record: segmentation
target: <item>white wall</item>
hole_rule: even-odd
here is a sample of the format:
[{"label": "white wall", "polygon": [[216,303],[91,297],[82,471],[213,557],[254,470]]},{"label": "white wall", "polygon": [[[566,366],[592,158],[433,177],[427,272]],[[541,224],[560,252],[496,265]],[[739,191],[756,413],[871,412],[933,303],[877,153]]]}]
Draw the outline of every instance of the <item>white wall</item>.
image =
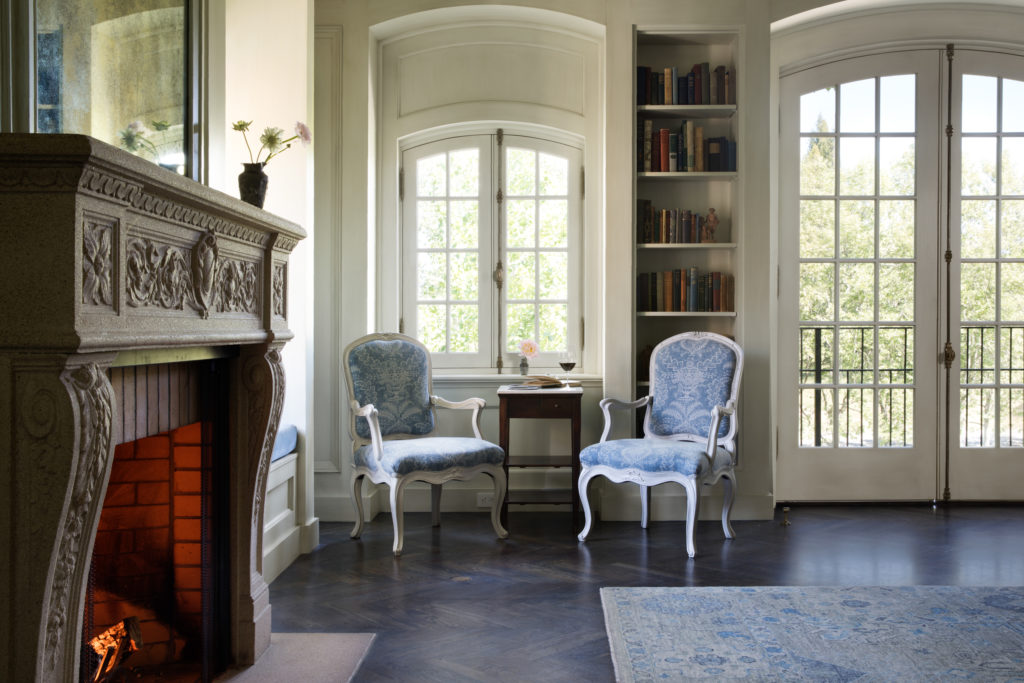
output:
[{"label": "white wall", "polygon": [[[250,156],[241,135],[230,128],[234,120],[253,120],[249,140],[255,154],[260,134],[266,126],[282,127],[289,138],[298,120],[311,126],[315,140],[319,129],[313,118],[313,0],[215,0],[207,4],[208,20],[211,29],[207,93],[210,115],[208,140],[209,186],[238,197],[237,175]],[[300,431],[299,489],[303,494],[296,506],[303,537],[301,551],[308,552],[318,543],[318,521],[314,514],[312,492],[312,454],[315,450],[312,386],[307,379],[315,373],[312,364],[314,345],[312,306],[313,290],[313,257],[316,239],[313,217],[313,147],[304,147],[296,140],[291,148],[273,159],[265,169],[270,179],[264,209],[300,224],[309,236],[298,244],[289,261],[287,317],[294,336],[282,353],[287,386],[281,423],[295,424]]]}]

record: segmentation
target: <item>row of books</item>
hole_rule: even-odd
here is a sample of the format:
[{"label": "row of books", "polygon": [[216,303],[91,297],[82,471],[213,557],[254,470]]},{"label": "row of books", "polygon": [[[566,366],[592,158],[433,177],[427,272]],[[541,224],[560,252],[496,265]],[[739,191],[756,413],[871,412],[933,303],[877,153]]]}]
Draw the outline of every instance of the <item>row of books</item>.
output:
[{"label": "row of books", "polygon": [[666,128],[654,130],[652,121],[646,120],[638,125],[638,151],[637,168],[645,172],[725,172],[736,171],[736,161],[737,155],[736,142],[725,137],[704,138],[704,127],[688,120],[683,121],[678,131]]},{"label": "row of books", "polygon": [[696,63],[688,72],[680,72],[677,67],[666,67],[662,69],[655,69],[645,66],[637,66],[637,105],[704,105],[735,104],[735,69],[724,65],[717,66],[712,70],[708,62]]},{"label": "row of books", "polygon": [[696,267],[685,269],[677,269],[669,271],[639,273],[637,277],[637,312],[722,312],[734,310],[734,279],[732,275],[718,271],[699,273]]},{"label": "row of books", "polygon": [[[709,209],[709,214],[705,215],[682,209],[659,209],[653,206],[652,200],[637,199],[637,243],[645,244],[710,243],[715,242],[715,230],[718,224],[718,218],[713,209]],[[707,216],[712,216],[711,221],[707,220]]]}]

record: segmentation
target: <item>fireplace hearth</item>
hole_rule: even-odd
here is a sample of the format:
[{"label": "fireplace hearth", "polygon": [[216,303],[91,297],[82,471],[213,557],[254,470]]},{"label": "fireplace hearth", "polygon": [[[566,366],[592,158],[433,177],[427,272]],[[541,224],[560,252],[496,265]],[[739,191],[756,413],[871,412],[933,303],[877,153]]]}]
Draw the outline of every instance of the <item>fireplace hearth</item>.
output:
[{"label": "fireplace hearth", "polygon": [[[8,612],[0,617],[0,681],[79,681],[83,643],[97,634],[84,633],[87,593],[109,594],[101,579],[90,587],[92,559],[121,567],[129,563],[110,556],[127,537],[96,535],[107,491],[129,496],[120,473],[111,481],[115,445],[148,438],[189,423],[164,424],[161,414],[125,412],[126,404],[162,403],[181,418],[188,402],[162,395],[159,386],[146,395],[111,382],[125,368],[217,362],[223,369],[226,416],[220,457],[226,476],[211,476],[225,515],[219,562],[226,572],[206,598],[223,603],[223,654],[227,665],[251,665],[270,643],[270,602],[261,571],[263,508],[269,460],[285,393],[280,349],[290,337],[286,317],[288,256],[304,233],[300,227],[85,136],[0,134],[0,222],[7,240],[0,264],[0,465],[0,493],[10,514],[0,515],[0,540],[8,551],[0,566],[0,604]],[[132,561],[144,565],[135,549],[154,543],[163,533],[148,527],[132,532]],[[165,649],[177,647],[175,628],[187,631],[191,613],[186,610],[172,618]],[[178,523],[184,536],[201,534],[188,515]],[[205,476],[201,467],[178,476],[183,485]],[[142,643],[149,628],[141,614]],[[92,621],[101,607],[94,594]],[[196,596],[173,598],[187,605]]]}]

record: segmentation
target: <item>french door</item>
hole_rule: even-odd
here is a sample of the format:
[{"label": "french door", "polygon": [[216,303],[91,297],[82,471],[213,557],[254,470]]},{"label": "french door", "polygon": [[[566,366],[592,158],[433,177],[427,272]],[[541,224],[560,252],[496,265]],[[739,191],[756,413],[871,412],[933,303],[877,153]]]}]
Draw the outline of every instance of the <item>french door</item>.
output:
[{"label": "french door", "polygon": [[[1024,60],[1014,56],[958,49],[950,63],[943,50],[921,50],[852,59],[803,71],[783,79],[781,103],[779,409],[777,496],[780,500],[914,500],[940,498],[948,485],[953,500],[1021,499],[1024,463]],[[945,83],[951,83],[952,135],[947,179]],[[947,332],[954,355],[947,378],[942,356]]]},{"label": "french door", "polygon": [[938,73],[935,52],[917,51],[848,60],[788,76],[782,81],[780,220],[779,448],[776,473],[779,500],[869,500],[933,498],[936,479],[935,397],[937,392],[937,227],[936,198]]}]

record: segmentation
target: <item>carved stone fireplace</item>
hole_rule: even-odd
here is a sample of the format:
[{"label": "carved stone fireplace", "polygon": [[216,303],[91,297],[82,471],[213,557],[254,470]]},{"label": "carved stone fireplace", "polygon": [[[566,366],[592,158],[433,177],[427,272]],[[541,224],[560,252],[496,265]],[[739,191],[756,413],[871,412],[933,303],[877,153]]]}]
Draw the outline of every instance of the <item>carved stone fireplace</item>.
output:
[{"label": "carved stone fireplace", "polygon": [[0,541],[6,550],[0,565],[0,644],[0,679],[16,681],[77,681],[84,602],[100,509],[107,489],[115,445],[122,441],[122,409],[111,383],[111,368],[218,357],[228,366],[228,388],[227,460],[228,535],[229,609],[228,660],[237,665],[252,664],[270,643],[269,591],[261,575],[263,507],[269,460],[283,402],[284,382],[280,349],[291,336],[286,321],[287,257],[304,234],[302,228],[85,136],[1,134],[0,139],[0,225],[5,238],[0,270],[0,494],[6,506],[0,518]]}]

